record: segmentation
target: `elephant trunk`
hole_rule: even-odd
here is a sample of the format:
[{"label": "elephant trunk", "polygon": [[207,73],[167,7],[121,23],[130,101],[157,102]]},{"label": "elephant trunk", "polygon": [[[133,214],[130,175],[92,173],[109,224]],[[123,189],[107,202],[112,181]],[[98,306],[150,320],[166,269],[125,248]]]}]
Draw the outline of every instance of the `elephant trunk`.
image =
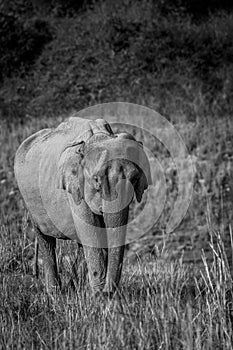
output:
[{"label": "elephant trunk", "polygon": [[106,275],[107,255],[105,251],[106,245],[107,247],[105,225],[101,216],[93,214],[88,206],[84,200],[78,205],[74,202],[72,196],[68,196],[69,200],[73,218],[75,227],[77,232],[77,236],[83,246],[84,254],[87,265],[89,282],[92,290],[96,293],[103,290],[105,283]]},{"label": "elephant trunk", "polygon": [[114,292],[118,285],[120,280],[123,262],[125,243],[126,232],[128,219],[128,214],[129,208],[127,207],[118,213],[104,214],[104,219],[107,231],[108,247],[107,273],[105,287],[103,291],[110,294]]}]

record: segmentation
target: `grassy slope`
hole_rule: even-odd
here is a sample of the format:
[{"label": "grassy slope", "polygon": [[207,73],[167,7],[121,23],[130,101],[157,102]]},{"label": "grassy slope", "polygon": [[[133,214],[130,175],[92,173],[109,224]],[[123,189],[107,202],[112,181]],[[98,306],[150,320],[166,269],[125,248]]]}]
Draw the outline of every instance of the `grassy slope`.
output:
[{"label": "grassy slope", "polygon": [[[1,255],[0,273],[1,303],[1,348],[76,348],[80,347],[95,348],[153,348],[155,344],[163,349],[187,349],[218,348],[230,349],[232,338],[228,299],[229,269],[224,265],[226,261],[221,243],[228,231],[228,225],[232,220],[232,195],[233,191],[232,174],[232,83],[230,73],[233,67],[227,62],[219,65],[218,58],[225,46],[231,47],[229,36],[232,32],[232,15],[214,15],[205,23],[193,23],[190,18],[178,16],[165,18],[153,11],[149,4],[143,7],[136,2],[129,7],[121,6],[117,9],[101,4],[75,18],[49,19],[56,33],[56,37],[46,48],[32,70],[24,77],[17,76],[5,81],[0,91],[2,106],[0,177],[1,227],[0,251]],[[175,123],[196,162],[197,172],[192,203],[184,224],[166,242],[167,252],[161,256],[155,244],[163,247],[163,239],[157,228],[157,240],[149,236],[131,248],[130,252],[137,251],[141,257],[150,250],[149,263],[144,258],[135,265],[126,262],[122,284],[122,301],[93,301],[89,294],[76,296],[59,295],[57,300],[52,301],[44,294],[40,279],[37,283],[31,276],[33,249],[30,239],[31,229],[15,181],[13,171],[13,160],[15,151],[22,140],[35,131],[45,127],[55,125],[71,111],[97,103],[122,100],[146,105],[156,109]],[[221,231],[221,237],[212,233],[213,240],[220,244],[216,254],[219,258],[215,262],[212,269],[207,267],[204,276],[195,280],[195,273],[180,262],[167,262],[167,256],[184,254],[184,261],[200,261],[202,247],[207,248],[213,226]],[[64,282],[71,273],[62,258],[65,253],[59,250],[59,259]],[[212,65],[205,63],[205,55],[212,57]],[[65,245],[68,255],[72,247]],[[205,73],[205,66],[212,67]],[[210,219],[210,227],[205,223]],[[196,46],[191,44],[195,38]],[[171,193],[173,199],[177,193]]]}]

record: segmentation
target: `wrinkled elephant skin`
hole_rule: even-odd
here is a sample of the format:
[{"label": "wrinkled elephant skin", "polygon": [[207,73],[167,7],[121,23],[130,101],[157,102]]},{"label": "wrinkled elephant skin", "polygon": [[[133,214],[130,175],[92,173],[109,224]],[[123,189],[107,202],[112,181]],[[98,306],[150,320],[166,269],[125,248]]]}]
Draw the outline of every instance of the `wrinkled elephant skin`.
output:
[{"label": "wrinkled elephant skin", "polygon": [[90,285],[94,292],[101,291],[112,294],[119,283],[122,267],[129,206],[135,193],[137,200],[141,201],[143,193],[151,182],[149,163],[141,144],[135,140],[133,136],[125,133],[114,134],[109,124],[103,119],[90,120],[79,118],[74,116],[61,123],[57,128],[41,130],[24,141],[17,151],[15,159],[15,174],[19,188],[28,209],[34,222],[43,259],[45,275],[45,281],[48,292],[60,285],[55,253],[56,239],[67,239],[76,240],[83,248],[87,265]]}]

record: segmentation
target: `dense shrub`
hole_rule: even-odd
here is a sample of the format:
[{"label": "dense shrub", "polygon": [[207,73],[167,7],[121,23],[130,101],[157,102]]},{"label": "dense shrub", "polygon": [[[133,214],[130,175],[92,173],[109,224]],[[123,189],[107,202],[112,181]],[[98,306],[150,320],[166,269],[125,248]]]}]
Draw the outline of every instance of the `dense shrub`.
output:
[{"label": "dense shrub", "polygon": [[0,5],[0,12],[3,14],[15,17],[17,19],[21,19],[24,17],[28,18],[29,17],[34,15],[35,13],[34,14],[33,2],[30,0],[1,0]]},{"label": "dense shrub", "polygon": [[44,47],[52,38],[51,30],[49,25],[46,21],[38,19],[27,21],[25,24],[18,19],[14,15],[10,15],[2,12],[0,15],[0,79],[6,76],[10,76],[18,70],[21,69],[25,70],[33,64],[42,51]]},{"label": "dense shrub", "polygon": [[39,0],[31,0],[34,10],[38,13],[40,13],[57,17],[64,17],[66,16],[71,17],[90,6],[93,4],[93,0]]},{"label": "dense shrub", "polygon": [[93,4],[94,0],[1,0],[0,7],[0,12],[6,13],[6,14],[15,16],[16,18],[23,17],[31,17],[34,15],[59,16],[70,16],[74,15],[81,10],[85,9]]},{"label": "dense shrub", "polygon": [[[22,73],[35,62],[32,75],[22,75],[19,81],[16,77],[11,89],[13,98],[9,99],[8,84],[0,93],[0,97],[4,103],[4,115],[9,115],[8,111],[12,111],[14,105],[16,110],[22,110],[22,114],[37,115],[54,115],[63,113],[92,104],[113,100],[144,101],[154,100],[159,111],[168,115],[177,110],[194,121],[199,113],[210,114],[219,114],[231,113],[233,96],[233,60],[233,23],[231,14],[217,13],[208,16],[205,21],[193,21],[192,16],[188,15],[185,0],[131,1],[120,0],[116,3],[110,0],[98,2],[92,8],[64,18],[59,17],[59,6],[67,6],[73,3],[60,0],[32,0],[35,11],[33,16],[26,16],[26,9],[20,12],[12,5],[11,10],[5,10],[0,31],[0,49],[1,53],[0,68],[8,76],[18,70]],[[56,36],[47,50],[43,50],[44,45],[51,39],[50,28],[45,20],[35,21],[36,7],[42,5],[51,9],[44,18],[56,31]],[[171,10],[164,15],[162,6]],[[19,5],[22,0],[16,0]],[[203,6],[207,3],[203,1]]]},{"label": "dense shrub", "polygon": [[184,19],[180,22],[165,18],[154,20],[149,28],[142,28],[145,30],[138,35],[138,39],[133,44],[133,49],[135,58],[134,60],[143,70],[152,74],[160,75],[167,69],[175,72],[180,72],[180,76],[185,75],[190,78],[194,77],[199,79],[208,91],[215,92],[222,89],[225,81],[226,72],[233,68],[233,40],[232,36],[233,26],[230,18],[223,16],[222,17],[211,19],[205,23],[198,25],[191,23],[189,19]]},{"label": "dense shrub", "polygon": [[188,13],[189,13],[196,19],[203,17],[204,17],[210,13],[213,13],[217,11],[222,10],[228,11],[233,9],[233,5],[232,1],[228,0],[204,0],[206,1],[200,0],[180,0],[182,4],[185,8]]},{"label": "dense shrub", "polygon": [[85,8],[93,3],[93,0],[53,0],[52,3],[52,7],[56,9],[57,14],[61,16],[73,15],[81,10],[85,9]]},{"label": "dense shrub", "polygon": [[216,12],[220,10],[223,11],[230,11],[233,9],[233,5],[232,1],[228,0],[159,0],[153,2],[155,7],[164,15],[171,13],[176,14],[180,14],[185,13],[191,15],[192,18],[196,20],[200,20],[204,19],[208,15]]}]

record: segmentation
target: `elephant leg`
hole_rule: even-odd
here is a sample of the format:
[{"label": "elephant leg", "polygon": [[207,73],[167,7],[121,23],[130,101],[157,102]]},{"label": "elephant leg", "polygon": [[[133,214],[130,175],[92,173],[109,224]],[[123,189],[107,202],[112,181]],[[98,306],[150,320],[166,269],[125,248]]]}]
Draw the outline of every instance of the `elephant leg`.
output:
[{"label": "elephant leg", "polygon": [[104,292],[111,295],[114,292],[118,285],[120,280],[122,270],[124,253],[124,246],[120,246],[120,247],[109,248],[108,251],[108,267],[106,281],[106,286],[105,284]]},{"label": "elephant leg", "polygon": [[58,274],[58,270],[57,266],[55,249],[56,247],[56,238],[45,235],[41,232],[39,228],[36,228],[39,246],[40,246],[40,250],[43,258],[44,271],[45,277],[45,283],[47,292],[50,293],[55,289],[61,285],[60,280]]},{"label": "elephant leg", "polygon": [[84,252],[87,264],[89,281],[91,287],[94,292],[95,293],[100,291],[104,289],[105,284],[106,272],[106,253],[103,248],[98,248],[94,247],[84,246]]},{"label": "elephant leg", "polygon": [[72,276],[68,284],[70,287],[79,291],[83,288],[86,282],[87,272],[87,266],[82,245],[78,244],[77,252],[77,256],[74,263],[72,264],[71,271]]},{"label": "elephant leg", "polygon": [[89,284],[94,293],[100,291],[104,288],[106,275],[107,265],[107,255],[103,247],[107,246],[105,225],[102,216],[93,213],[85,201],[82,201],[80,205],[76,206],[74,202],[70,200],[71,209],[74,220],[74,224],[78,233],[78,236],[82,244],[84,251],[85,259],[87,264]]},{"label": "elephant leg", "polygon": [[109,294],[113,294],[118,286],[120,280],[123,262],[124,255],[125,241],[126,233],[128,218],[128,206],[118,213],[104,214],[104,218],[107,230],[108,240],[108,257],[107,268],[106,285],[103,291]]}]

